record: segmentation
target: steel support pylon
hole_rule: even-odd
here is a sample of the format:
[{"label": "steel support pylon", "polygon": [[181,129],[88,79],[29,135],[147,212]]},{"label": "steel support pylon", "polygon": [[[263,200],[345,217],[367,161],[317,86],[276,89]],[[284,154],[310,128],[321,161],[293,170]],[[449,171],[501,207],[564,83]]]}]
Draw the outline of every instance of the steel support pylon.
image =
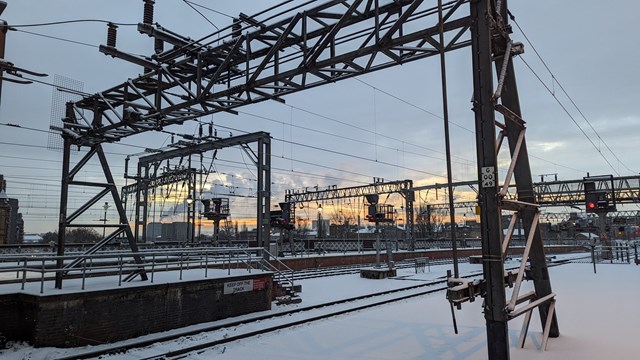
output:
[{"label": "steel support pylon", "polygon": [[[558,327],[553,308],[555,302],[550,283],[538,221],[538,207],[535,203],[531,173],[524,134],[525,130],[522,119],[511,55],[517,53],[509,36],[506,1],[480,0],[470,2],[472,20],[471,33],[474,94],[473,101],[473,110],[475,114],[479,184],[478,199],[481,209],[482,259],[486,288],[484,308],[486,323],[489,359],[509,359],[508,320],[522,314],[527,314],[526,326],[533,308],[538,307],[545,335],[555,337],[559,335]],[[507,234],[502,242],[502,210],[515,212],[514,219],[522,219],[527,241],[520,271],[513,275],[516,279],[514,295],[507,303],[505,288],[504,260],[511,234]],[[501,187],[498,180],[498,153],[504,138],[508,141],[512,161]],[[519,296],[518,291],[524,276],[527,257],[531,263],[526,277],[534,282],[535,293]],[[512,176],[515,181],[517,190],[517,201],[507,200],[506,196]],[[529,301],[529,305],[517,310],[514,305]],[[496,120],[497,111],[504,116],[504,124]],[[499,80],[494,88],[494,76]],[[496,126],[500,129],[497,136]],[[494,65],[497,71],[493,72]]]},{"label": "steel support pylon", "polygon": [[[64,256],[64,252],[66,240],[66,229],[72,227],[100,227],[114,229],[105,234],[104,238],[99,241],[89,248],[83,254],[94,254],[101,248],[123,234],[132,250],[134,261],[142,266],[135,273],[141,275],[142,280],[148,280],[143,266],[143,262],[138,252],[138,247],[127,219],[126,214],[101,144],[90,146],[86,154],[71,168],[71,148],[72,144],[69,138],[64,137],[63,160],[61,184],[60,215],[59,219],[57,249],[57,256]],[[77,219],[99,201],[110,193],[118,214],[118,222],[114,224],[77,223]],[[87,188],[95,188],[100,190],[94,196],[79,207],[72,213],[68,215],[68,198],[70,186],[79,186]],[[97,182],[79,181],[74,178],[94,156],[97,156],[105,177],[105,182]],[[56,263],[58,271],[56,272],[55,285],[58,289],[62,288],[62,280],[67,271],[81,264],[85,260],[80,257],[66,263],[60,258]]]}]

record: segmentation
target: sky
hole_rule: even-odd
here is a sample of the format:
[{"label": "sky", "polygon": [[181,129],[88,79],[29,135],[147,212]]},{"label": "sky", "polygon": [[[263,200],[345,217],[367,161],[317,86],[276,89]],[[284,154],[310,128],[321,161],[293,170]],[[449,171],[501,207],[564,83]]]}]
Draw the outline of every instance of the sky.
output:
[{"label": "sky", "polygon": [[[640,122],[636,101],[640,92],[640,73],[635,69],[639,51],[632,25],[640,8],[636,1],[537,1],[513,0],[508,3],[515,18],[513,39],[525,44],[525,53],[514,61],[523,114],[528,125],[527,138],[534,181],[544,174],[556,174],[559,180],[581,179],[585,175],[630,175],[640,173],[640,161],[635,154],[637,135],[634,126]],[[219,136],[238,135],[245,132],[268,131],[273,138],[272,203],[282,202],[286,189],[370,184],[374,177],[390,180],[412,179],[415,186],[446,182],[446,171],[439,60],[435,57],[286,96],[286,104],[269,102],[243,107],[239,115],[215,114],[200,120],[214,123]],[[57,225],[62,152],[47,149],[52,111],[53,87],[42,84],[20,85],[4,82],[0,107],[0,170],[7,180],[7,195],[19,199],[27,232],[44,232],[56,229]],[[95,46],[106,43],[106,25],[97,21],[50,26],[19,27],[7,35],[5,59],[22,68],[50,75],[41,81],[52,83],[56,74],[81,83],[84,92],[96,93],[141,74],[141,67],[101,54]],[[447,77],[454,181],[476,179],[474,119],[470,104],[472,89],[469,48],[447,53]],[[62,0],[54,2],[39,0],[11,0],[1,17],[13,26],[77,19],[96,19],[135,24],[142,19],[142,1],[120,0]],[[221,28],[230,24],[230,17],[242,12],[251,15],[278,2],[274,1],[196,1],[192,4],[202,15],[182,0],[160,0],[156,1],[154,21],[173,31],[195,39],[213,32],[211,22]],[[242,221],[254,215],[254,196],[257,176],[250,160],[239,148],[221,150],[212,166],[206,158],[202,166],[216,171],[207,177],[212,196],[243,195],[231,198],[232,219]],[[104,146],[118,186],[128,183],[123,177],[125,156],[139,153],[144,147],[159,148],[171,142],[166,134],[149,133]],[[117,49],[136,54],[151,54],[153,40],[138,33],[134,26],[120,26]],[[183,220],[184,194],[174,191],[166,199],[156,201],[153,212],[155,221]],[[360,199],[327,205],[354,215],[363,210]],[[418,204],[444,202],[446,197],[442,192],[420,193]],[[76,188],[70,194],[70,207],[79,206],[88,195],[86,189]],[[85,179],[100,178],[99,167],[94,163],[80,175]],[[88,212],[86,220],[97,220],[103,217],[102,201]],[[315,217],[317,204],[310,204],[296,214],[307,219]],[[195,122],[169,130],[190,135],[198,130]],[[462,199],[473,197],[472,192],[462,189],[455,197]],[[500,163],[502,173],[507,167],[507,159],[502,155]],[[116,218],[112,205],[106,218]],[[386,200],[399,205],[398,196]],[[19,124],[22,129],[6,125]],[[61,41],[51,36],[76,42]]]},{"label": "sky", "polygon": [[[253,359],[258,353],[266,359],[487,359],[486,329],[482,311],[482,300],[463,304],[461,309],[455,311],[459,334],[454,333],[449,305],[442,291],[304,324],[186,354],[184,359]],[[546,351],[541,350],[542,330],[538,313],[534,311],[524,348],[518,346],[523,315],[508,322],[511,358],[523,360],[582,359],[586,360],[611,358],[625,360],[637,359],[637,321],[640,309],[635,302],[640,292],[638,286],[626,286],[637,281],[639,268],[633,264],[599,264],[595,275],[591,263],[571,263],[548,268],[556,297],[556,308],[560,337],[549,339]],[[417,285],[421,282],[441,279],[451,265],[432,266],[423,273],[417,273],[411,268],[398,269],[398,277],[379,280],[364,279],[355,274],[307,279],[296,282],[302,286],[302,303],[272,307],[271,313],[326,303],[332,301]],[[153,358],[170,351],[278,325],[349,308],[354,304],[344,304],[288,315],[286,319],[276,318],[253,322],[247,319],[264,313],[250,314],[156,334],[151,334],[135,339],[144,341],[241,320],[243,324],[226,326],[216,331],[202,331],[170,341],[155,341],[154,345],[100,358],[117,359]],[[14,343],[1,354],[12,358],[35,359],[60,357],[105,349],[109,344],[78,348],[34,348],[22,343]],[[91,289],[116,286],[116,279],[103,277],[87,279],[87,286]],[[44,291],[80,292],[80,283],[70,280],[62,291],[47,285]],[[156,274],[156,283],[176,282],[178,273],[167,272]],[[184,282],[203,277],[201,268],[184,271]],[[461,263],[462,274],[482,272],[480,265]],[[39,293],[39,283],[27,283],[24,293]],[[524,282],[520,294],[532,290],[531,282]],[[419,289],[392,295],[405,295],[425,290]],[[225,277],[226,273],[216,274],[212,271],[209,276]],[[138,283],[127,283],[122,286],[145,286]],[[518,265],[515,260],[505,265]],[[369,301],[382,301],[380,296]]]}]

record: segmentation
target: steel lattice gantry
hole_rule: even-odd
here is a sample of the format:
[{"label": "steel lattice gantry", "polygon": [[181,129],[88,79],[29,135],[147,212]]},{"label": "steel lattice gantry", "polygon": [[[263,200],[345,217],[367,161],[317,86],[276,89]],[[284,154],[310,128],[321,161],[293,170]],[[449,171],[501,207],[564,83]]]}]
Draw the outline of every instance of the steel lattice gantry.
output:
[{"label": "steel lattice gantry", "polygon": [[363,197],[367,195],[399,193],[405,199],[406,237],[409,243],[409,250],[415,250],[415,240],[413,236],[414,218],[414,209],[413,205],[414,199],[413,183],[412,180],[403,180],[401,181],[377,182],[367,185],[342,188],[338,188],[334,186],[324,190],[308,191],[287,190],[285,197],[285,202],[293,204],[305,202],[315,202],[327,200],[340,199],[358,197]]},{"label": "steel lattice gantry", "polygon": [[[168,43],[172,48],[147,57],[142,57],[124,53],[111,46],[101,46],[99,51],[145,67],[143,75],[68,105],[62,128],[52,128],[62,133],[64,148],[58,246],[58,255],[64,255],[65,230],[79,214],[87,210],[106,194],[111,193],[119,215],[118,232],[100,242],[93,251],[124,232],[133,251],[137,251],[134,237],[127,220],[106,159],[101,155],[101,164],[106,177],[112,179],[99,186],[109,188],[68,217],[68,186],[92,186],[72,181],[87,161],[80,162],[70,171],[70,152],[72,146],[88,148],[90,154],[104,154],[101,144],[118,141],[132,135],[155,130],[221,111],[235,113],[234,108],[267,100],[282,101],[283,95],[349,78],[469,46],[468,31],[472,21],[465,6],[466,0],[452,1],[444,5],[443,26],[437,22],[438,7],[424,0],[396,0],[382,4],[377,0],[354,0],[350,1],[332,1],[302,10],[266,25],[254,17],[240,16],[243,24],[239,30],[228,26],[200,41],[194,41],[149,22],[139,24],[138,30],[154,38],[155,43]],[[446,41],[442,43],[437,39],[441,28],[446,34]],[[62,275],[59,271],[56,286],[61,287]],[[266,158],[265,168],[270,168],[270,158]],[[258,218],[268,221],[263,212]]]},{"label": "steel lattice gantry", "polygon": [[[271,138],[269,133],[263,132],[256,132],[247,134],[225,138],[213,138],[186,144],[178,148],[164,151],[139,158],[137,168],[136,183],[122,188],[123,197],[127,194],[136,193],[134,237],[138,239],[146,239],[146,232],[149,192],[151,188],[159,186],[169,181],[176,181],[184,177],[192,186],[187,187],[193,192],[189,194],[194,201],[196,197],[195,178],[197,171],[191,167],[191,155],[204,153],[213,150],[218,150],[239,145],[244,150],[256,167],[258,175],[257,186],[257,238],[258,246],[263,246],[266,238],[268,241],[269,226],[271,171],[268,165],[271,154]],[[154,176],[164,160],[189,157],[187,168],[169,173],[159,177]],[[188,239],[193,242],[195,231],[195,219],[196,205],[195,200],[189,207],[190,219],[188,216],[190,226]],[[254,143],[256,144],[255,152],[250,145]]]},{"label": "steel lattice gantry", "polygon": [[412,61],[438,55],[440,47],[449,52],[470,45],[467,31],[471,22],[466,10],[460,6],[467,1],[452,1],[445,5],[444,30],[447,34],[447,43],[441,44],[436,39],[440,29],[434,15],[438,8],[427,1],[409,0],[390,1],[382,6],[378,0],[356,0],[352,1],[330,1],[271,24],[264,24],[247,17],[244,22],[251,24],[240,31],[213,34],[214,39],[207,43],[188,42],[157,25],[139,24],[139,31],[174,45],[173,49],[155,55],[150,59],[125,54],[110,46],[101,46],[101,51],[145,66],[146,74],[72,104],[79,120],[68,119],[64,123],[65,133],[74,144],[87,145],[115,141],[134,134],[161,128],[220,111],[228,111],[241,106],[267,100],[279,100],[284,95]]},{"label": "steel lattice gantry", "polygon": [[[157,53],[147,58],[124,53],[111,46],[101,46],[101,52],[144,66],[145,74],[69,105],[62,129],[65,147],[60,219],[59,244],[64,245],[64,229],[71,221],[67,216],[67,191],[70,179],[83,166],[76,166],[70,173],[68,152],[72,145],[89,148],[89,153],[99,153],[105,174],[110,174],[101,143],[116,141],[135,134],[158,129],[220,111],[234,112],[234,108],[266,100],[283,101],[281,97],[288,94],[470,46],[472,58],[479,183],[479,202],[482,209],[482,242],[486,291],[484,312],[487,323],[489,359],[509,359],[507,322],[510,316],[505,297],[503,254],[500,227],[501,210],[512,209],[524,220],[531,266],[530,271],[536,290],[531,303],[540,309],[543,323],[551,324],[551,336],[558,336],[556,318],[547,321],[547,312],[552,315],[551,288],[537,222],[537,213],[512,62],[512,51],[517,49],[509,38],[506,0],[454,0],[440,6],[421,0],[334,0],[317,6],[296,9],[297,13],[262,22],[256,17],[240,17],[240,28],[225,28],[200,41],[192,41],[148,22],[137,27],[158,42],[172,44],[170,51],[156,45]],[[497,151],[503,138],[508,140],[513,161],[502,191],[497,187]],[[108,188],[116,201],[121,218],[120,224],[135,251],[135,243],[111,177]],[[519,200],[507,202],[503,193],[514,176]],[[496,111],[504,115],[505,123],[496,123]],[[494,88],[494,65],[497,69],[498,87]],[[501,128],[500,136],[496,142],[496,124]],[[524,273],[524,267],[518,274],[520,282]]]},{"label": "steel lattice gantry", "polygon": [[[533,183],[533,191],[535,198],[537,204],[548,207],[557,206],[584,205],[585,200],[584,185],[584,179],[569,180],[540,182]],[[612,193],[618,204],[629,204],[640,203],[640,175],[633,175],[594,180],[596,190],[605,190]],[[415,191],[422,190],[444,188],[447,184],[438,184],[414,188]],[[453,182],[453,187],[462,186],[478,186],[478,181]],[[471,202],[461,202],[454,205],[460,208],[469,207],[473,207],[475,203]],[[443,204],[431,204],[432,208],[437,209],[443,209],[449,206],[445,203]],[[513,193],[508,193],[506,198],[516,199]],[[510,185],[509,188],[514,189],[515,185]],[[613,182],[613,189],[610,188]]]},{"label": "steel lattice gantry", "polygon": [[[487,327],[489,359],[509,359],[509,347],[508,320],[521,315],[525,315],[521,341],[523,345],[533,309],[538,308],[544,334],[544,348],[547,336],[558,337],[559,333],[555,312],[555,295],[552,291],[539,225],[539,204],[536,205],[525,137],[525,123],[522,118],[512,58],[522,51],[520,44],[514,44],[509,35],[507,1],[478,0],[471,2],[472,34],[472,58],[474,91],[473,98],[473,110],[475,115],[478,176],[478,200],[481,210],[480,218],[482,245],[484,311]],[[514,226],[518,219],[522,221],[527,241],[518,272],[505,276],[504,259],[508,249]],[[449,281],[454,286],[448,294],[450,301],[465,301],[474,296],[474,284],[458,279]],[[504,140],[507,140],[511,156],[510,166],[501,184],[497,175],[498,153]],[[518,292],[524,277],[528,259],[527,279],[533,280],[535,291],[522,295]],[[502,211],[513,211],[512,220],[506,235],[502,234],[501,217]],[[517,200],[508,200],[507,195],[512,178],[516,184]],[[505,297],[505,283],[511,284],[515,284],[510,300]],[[466,297],[456,298],[456,288],[463,291],[470,290]],[[498,114],[502,114],[503,122],[498,121]]]}]

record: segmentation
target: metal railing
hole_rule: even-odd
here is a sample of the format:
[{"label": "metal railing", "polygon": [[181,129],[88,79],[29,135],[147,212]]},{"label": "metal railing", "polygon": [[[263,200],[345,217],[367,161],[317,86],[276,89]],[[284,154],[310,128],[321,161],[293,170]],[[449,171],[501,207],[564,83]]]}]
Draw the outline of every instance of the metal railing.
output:
[{"label": "metal railing", "polygon": [[281,284],[284,288],[288,288],[293,289],[294,285],[295,271],[281,261],[275,256],[268,251],[262,248],[262,252],[264,256],[261,264],[267,269],[272,271],[276,273],[274,280]]},{"label": "metal railing", "polygon": [[[54,279],[57,273],[63,273],[65,280],[80,280],[80,287],[83,291],[89,279],[108,276],[114,278],[114,282],[106,286],[121,285],[144,271],[149,276],[150,284],[154,282],[157,273],[172,271],[177,272],[179,280],[182,280],[184,271],[199,269],[203,271],[203,276],[207,278],[211,269],[226,270],[229,275],[232,269],[244,269],[250,273],[253,269],[261,269],[275,272],[277,276],[293,286],[293,271],[263,248],[206,248],[188,248],[157,251],[140,251],[136,253],[128,251],[109,252],[93,254],[80,254],[60,256],[41,254],[41,253],[0,256],[0,275],[3,279],[2,283],[20,283],[23,291],[27,283],[39,282],[40,293],[44,293],[46,282]],[[61,269],[56,268],[57,260],[61,260],[68,266]],[[138,265],[133,259],[137,255],[144,261]],[[67,265],[78,259],[82,260],[72,268]],[[271,264],[269,259],[275,259],[279,266]]]}]

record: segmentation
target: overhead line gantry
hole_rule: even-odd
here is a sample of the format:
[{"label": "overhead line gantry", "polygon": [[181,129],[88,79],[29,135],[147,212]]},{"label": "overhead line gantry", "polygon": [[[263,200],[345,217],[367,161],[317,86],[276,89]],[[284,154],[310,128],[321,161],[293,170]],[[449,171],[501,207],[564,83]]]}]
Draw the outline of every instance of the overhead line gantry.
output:
[{"label": "overhead line gantry", "polygon": [[[222,111],[235,113],[235,108],[268,100],[282,101],[285,95],[433,56],[442,56],[446,52],[471,47],[478,174],[484,280],[483,285],[484,306],[490,359],[509,359],[508,320],[525,313],[528,320],[534,307],[539,310],[545,335],[558,336],[559,332],[554,311],[555,296],[552,291],[538,224],[539,206],[535,201],[525,138],[525,123],[522,118],[512,59],[522,51],[522,46],[511,41],[507,0],[457,0],[435,4],[422,0],[336,0],[299,10],[290,17],[283,13],[274,20],[262,21],[255,16],[240,16],[236,23],[200,41],[193,41],[154,24],[152,13],[147,12],[137,30],[154,38],[156,53],[145,58],[117,50],[115,28],[110,27],[107,45],[99,48],[103,53],[141,65],[144,69],[143,75],[68,105],[62,128],[64,146],[58,253],[63,255],[65,230],[82,213],[108,194],[112,195],[121,218],[116,231],[126,236],[133,251],[137,248],[102,148],[103,144]],[[502,210],[510,211],[523,220],[527,243],[521,268],[516,277],[514,295],[507,303],[505,295],[504,255],[509,244],[508,235],[503,244],[500,223]],[[69,185],[98,187],[104,190],[67,217],[67,198]],[[75,181],[74,177],[94,154],[99,156],[107,182],[98,184]],[[502,186],[498,184],[497,155],[504,140],[508,142],[512,161]],[[266,188],[259,196],[266,199],[257,213],[265,214],[257,232],[269,232],[269,192]],[[87,148],[90,155],[70,169],[70,152],[73,145]],[[528,258],[530,266],[527,278],[533,280],[535,291],[522,296],[518,293]],[[506,196],[513,177],[516,185],[517,200],[511,200]],[[477,290],[464,283],[457,288],[463,296],[464,290]],[[61,271],[55,285],[61,288]],[[164,50],[164,42],[173,46],[170,50]],[[458,297],[454,300],[460,303],[465,297]],[[267,156],[265,167],[271,167]],[[526,306],[515,308],[527,300]]]},{"label": "overhead line gantry", "polygon": [[409,250],[415,250],[415,240],[413,236],[414,216],[414,209],[413,205],[414,199],[413,183],[412,180],[391,181],[386,182],[381,180],[368,185],[340,188],[334,185],[322,190],[291,190],[287,190],[285,196],[285,202],[294,205],[297,203],[311,202],[358,197],[364,197],[368,195],[374,195],[398,193],[404,198],[405,202],[404,206],[406,222],[405,231],[407,236],[406,238],[409,244]]}]

